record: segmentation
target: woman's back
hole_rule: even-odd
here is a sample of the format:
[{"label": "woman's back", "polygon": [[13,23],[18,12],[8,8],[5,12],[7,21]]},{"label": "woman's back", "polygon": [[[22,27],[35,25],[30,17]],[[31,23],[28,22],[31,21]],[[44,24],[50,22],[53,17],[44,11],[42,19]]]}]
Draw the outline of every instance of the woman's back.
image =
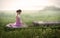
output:
[{"label": "woman's back", "polygon": [[22,25],[21,20],[19,15],[17,16],[16,17],[16,24],[17,26],[21,26]]}]

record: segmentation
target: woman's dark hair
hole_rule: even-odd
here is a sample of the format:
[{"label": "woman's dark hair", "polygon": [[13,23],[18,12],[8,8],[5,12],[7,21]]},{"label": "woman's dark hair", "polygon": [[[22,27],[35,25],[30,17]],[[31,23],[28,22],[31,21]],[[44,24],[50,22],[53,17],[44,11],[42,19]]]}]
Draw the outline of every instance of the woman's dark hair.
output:
[{"label": "woman's dark hair", "polygon": [[15,12],[22,12],[22,10],[20,9]]}]

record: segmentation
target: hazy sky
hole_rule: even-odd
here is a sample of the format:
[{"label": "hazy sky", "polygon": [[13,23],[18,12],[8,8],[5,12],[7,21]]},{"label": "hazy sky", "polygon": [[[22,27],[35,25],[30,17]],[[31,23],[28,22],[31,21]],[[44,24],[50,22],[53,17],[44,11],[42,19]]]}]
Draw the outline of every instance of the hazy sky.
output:
[{"label": "hazy sky", "polygon": [[55,6],[60,7],[60,0],[0,0],[0,10],[14,10],[18,9],[29,10],[37,10],[42,9],[46,6]]}]

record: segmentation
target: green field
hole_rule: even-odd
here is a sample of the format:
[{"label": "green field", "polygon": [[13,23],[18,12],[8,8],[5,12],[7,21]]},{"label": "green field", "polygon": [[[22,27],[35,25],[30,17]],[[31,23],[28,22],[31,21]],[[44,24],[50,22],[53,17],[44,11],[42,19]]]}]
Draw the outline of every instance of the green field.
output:
[{"label": "green field", "polygon": [[60,21],[60,11],[58,10],[40,10],[42,11],[38,10],[26,10],[22,12],[21,15],[20,15],[23,22],[24,23],[28,25],[29,26],[31,26],[33,27],[23,28],[17,29],[9,28],[5,28],[5,27],[7,24],[15,22],[15,18],[16,14],[14,11],[0,11],[0,38],[60,38],[60,25],[53,26],[53,25],[50,27],[45,26],[47,27],[43,26],[44,27],[38,26],[37,27],[33,25],[33,26],[32,25],[32,22],[35,21]]}]

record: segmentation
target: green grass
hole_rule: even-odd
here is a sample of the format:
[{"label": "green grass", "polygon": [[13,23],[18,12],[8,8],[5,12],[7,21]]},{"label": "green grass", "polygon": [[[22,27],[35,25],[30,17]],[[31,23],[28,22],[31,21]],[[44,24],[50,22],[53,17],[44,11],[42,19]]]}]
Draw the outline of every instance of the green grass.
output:
[{"label": "green grass", "polygon": [[[50,27],[42,26],[36,26],[38,27],[34,26],[26,28],[15,29],[11,28],[5,28],[5,27],[7,24],[15,22],[15,15],[17,15],[13,12],[9,13],[11,12],[0,12],[0,38],[60,38],[60,25],[56,25],[56,26],[51,25]],[[31,26],[33,21],[60,21],[60,11],[43,11],[39,12],[41,11],[36,11],[35,13],[35,11],[31,13],[31,11],[28,12],[30,13],[25,13],[24,11],[21,15],[21,18],[23,22],[29,26]]]},{"label": "green grass", "polygon": [[10,31],[5,31],[2,29],[0,29],[0,38],[60,38],[59,34],[60,36],[60,30],[56,29],[53,29],[49,28],[45,29],[39,28],[40,29],[32,28],[34,29],[28,28],[22,28],[24,29],[20,28],[22,29],[7,29]]}]

